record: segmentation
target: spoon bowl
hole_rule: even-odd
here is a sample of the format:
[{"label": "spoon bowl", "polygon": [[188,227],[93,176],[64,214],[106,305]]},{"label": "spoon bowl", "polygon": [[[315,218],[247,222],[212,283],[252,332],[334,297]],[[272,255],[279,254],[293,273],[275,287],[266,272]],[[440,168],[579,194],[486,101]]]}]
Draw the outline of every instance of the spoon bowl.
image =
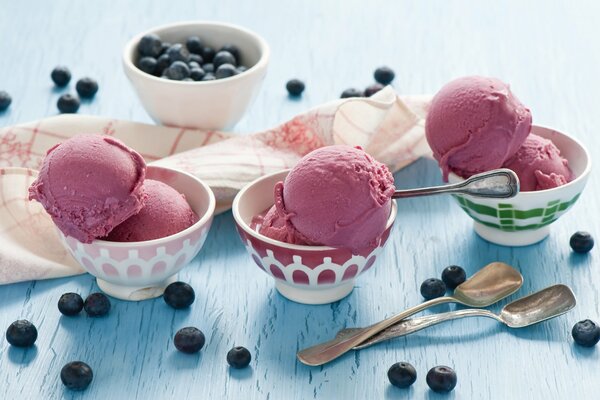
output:
[{"label": "spoon bowl", "polygon": [[471,276],[472,277],[455,288],[453,297],[461,303],[468,306],[475,307],[485,307],[491,305],[517,291],[523,285],[523,278],[521,274],[511,266],[501,262],[492,262]]}]

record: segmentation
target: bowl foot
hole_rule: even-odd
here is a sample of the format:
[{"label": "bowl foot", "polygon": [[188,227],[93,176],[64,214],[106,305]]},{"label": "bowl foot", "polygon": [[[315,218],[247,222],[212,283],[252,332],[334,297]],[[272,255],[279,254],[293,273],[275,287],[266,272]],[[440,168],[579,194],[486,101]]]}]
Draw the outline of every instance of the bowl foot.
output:
[{"label": "bowl foot", "polygon": [[304,304],[325,304],[337,301],[347,296],[352,292],[354,285],[354,280],[349,280],[334,286],[323,286],[316,289],[304,288],[295,285],[293,286],[277,279],[275,283],[276,288],[281,295],[292,301]]},{"label": "bowl foot", "polygon": [[507,246],[525,246],[534,244],[539,242],[546,238],[550,232],[550,226],[548,225],[538,229],[511,232],[489,227],[477,222],[474,222],[474,230],[479,236],[485,240],[498,245]]},{"label": "bowl foot", "polygon": [[162,296],[165,289],[168,285],[176,281],[176,275],[172,275],[165,280],[164,281],[149,285],[135,286],[128,286],[116,284],[97,278],[97,283],[100,289],[109,296],[123,300],[134,301],[138,301],[150,299]]}]

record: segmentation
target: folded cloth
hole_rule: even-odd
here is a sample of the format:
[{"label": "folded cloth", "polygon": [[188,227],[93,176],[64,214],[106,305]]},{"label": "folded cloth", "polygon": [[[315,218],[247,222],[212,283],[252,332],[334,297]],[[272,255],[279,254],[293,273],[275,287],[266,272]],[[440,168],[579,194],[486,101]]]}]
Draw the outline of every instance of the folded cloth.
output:
[{"label": "folded cloth", "polygon": [[421,96],[398,97],[390,86],[371,97],[340,100],[317,107],[273,129],[249,135],[239,135],[221,132],[158,126],[84,115],[62,115],[24,124],[0,129],[0,284],[36,279],[56,278],[84,272],[63,248],[50,218],[38,203],[27,201],[27,188],[33,180],[47,150],[54,145],[74,135],[84,133],[109,135],[117,138],[138,151],[151,164],[184,170],[200,178],[212,188],[217,200],[217,212],[228,210],[236,194],[245,184],[263,175],[292,167],[302,156],[319,147],[335,144],[360,145],[375,158],[396,171],[420,157],[430,152],[424,136],[424,120],[430,97]]}]

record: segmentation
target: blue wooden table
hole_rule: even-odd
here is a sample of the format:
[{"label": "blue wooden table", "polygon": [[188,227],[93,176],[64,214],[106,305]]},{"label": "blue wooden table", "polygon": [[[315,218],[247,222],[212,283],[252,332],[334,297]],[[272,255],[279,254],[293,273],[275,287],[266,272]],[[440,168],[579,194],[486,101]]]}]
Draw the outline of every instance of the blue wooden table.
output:
[{"label": "blue wooden table", "polygon": [[[597,249],[585,256],[573,255],[567,241],[575,230],[588,230],[600,237],[600,178],[594,174],[575,208],[553,225],[552,234],[540,244],[522,248],[506,248],[489,244],[473,234],[471,222],[448,196],[402,201],[390,242],[376,268],[358,280],[352,295],[332,305],[308,306],[291,302],[278,295],[271,280],[252,263],[236,234],[230,212],[216,218],[203,251],[179,276],[196,288],[197,300],[189,310],[174,311],[160,299],[139,303],[116,301],[108,318],[62,317],[55,306],[60,295],[68,290],[85,294],[98,289],[92,276],[23,283],[0,287],[0,327],[2,331],[13,321],[22,317],[35,322],[40,334],[35,347],[27,350],[12,348],[0,338],[0,399],[110,398],[115,399],[215,398],[296,399],[371,399],[390,398],[531,399],[597,398],[600,388],[598,369],[600,350],[575,347],[569,333],[573,324],[584,318],[600,321]],[[55,115],[58,94],[48,76],[57,64],[69,65],[75,78],[88,75],[98,79],[101,89],[94,100],[83,104],[79,113],[150,122],[121,70],[121,49],[129,37],[152,26],[187,19],[213,19],[237,23],[261,33],[272,46],[270,71],[256,103],[234,130],[246,133],[272,127],[315,105],[334,99],[347,87],[371,84],[374,67],[386,64],[396,69],[396,91],[405,94],[433,93],[453,77],[470,74],[492,75],[509,82],[517,96],[532,109],[535,123],[564,130],[586,143],[594,159],[600,150],[598,96],[600,92],[598,2],[514,1],[505,2],[305,1],[93,1],[0,1],[0,88],[10,92],[14,100],[10,110],[0,115],[0,127]],[[511,299],[559,282],[572,286],[579,305],[565,316],[514,332],[490,320],[471,319],[452,322],[345,357],[318,369],[297,363],[295,351],[331,337],[342,326],[364,326],[422,301],[418,288],[423,279],[437,275],[449,264],[463,265],[469,274],[495,259],[519,268],[525,279],[523,289]],[[94,381],[85,393],[65,392],[58,376],[62,365],[71,360],[83,360],[94,368]],[[441,183],[440,175],[434,162],[421,160],[396,174],[397,187],[414,187]],[[424,378],[428,369],[443,363],[456,369],[459,383],[453,393],[445,397],[428,391]],[[171,342],[175,331],[190,324],[206,333],[206,346],[197,356],[178,353]],[[409,391],[390,386],[385,373],[392,363],[405,360],[415,365],[420,377]],[[244,345],[254,354],[251,368],[230,372],[224,357],[233,345]],[[308,87],[301,100],[289,101],[284,88],[287,78],[302,78]],[[490,309],[498,310],[507,300]]]}]

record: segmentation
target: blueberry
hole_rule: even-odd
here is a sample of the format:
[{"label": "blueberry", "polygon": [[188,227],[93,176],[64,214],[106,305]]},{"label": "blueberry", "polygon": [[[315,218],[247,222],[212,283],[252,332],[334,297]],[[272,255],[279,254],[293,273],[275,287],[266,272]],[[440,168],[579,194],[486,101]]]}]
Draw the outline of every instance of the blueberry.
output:
[{"label": "blueberry", "polygon": [[79,294],[75,293],[64,293],[60,298],[58,302],[58,308],[60,312],[64,315],[69,316],[73,316],[79,314],[84,307],[84,303],[82,298]]},{"label": "blueberry", "polygon": [[191,60],[188,64],[188,66],[190,70],[194,68],[201,68],[199,63],[192,61]]},{"label": "blueberry", "polygon": [[211,73],[206,73],[204,77],[203,76],[202,81],[209,81],[216,80],[216,77]]},{"label": "blueberry", "polygon": [[162,44],[161,51],[161,55],[166,53],[169,47],[171,47],[172,44],[167,42],[163,42]]},{"label": "blueberry", "polygon": [[304,90],[305,88],[305,84],[301,80],[295,79],[290,79],[286,84],[286,88],[290,96],[300,96]]},{"label": "blueberry", "polygon": [[199,68],[191,68],[190,72],[190,76],[194,81],[198,81],[202,80],[206,73],[205,72],[203,69],[198,67]]},{"label": "blueberry", "polygon": [[157,35],[153,34],[149,34],[142,37],[138,45],[138,51],[141,56],[147,56],[157,58],[161,54],[162,50],[162,44],[160,39]]},{"label": "blueberry", "polygon": [[382,89],[384,88],[384,86],[378,83],[376,83],[369,86],[365,89],[364,94],[365,97],[369,97],[378,92]]},{"label": "blueberry", "polygon": [[12,101],[12,99],[10,95],[5,91],[0,91],[0,112],[1,112],[7,109],[10,105]]},{"label": "blueberry", "polygon": [[77,97],[70,94],[63,94],[58,98],[57,104],[58,110],[62,113],[75,113],[79,110],[80,102]]},{"label": "blueberry", "polygon": [[395,75],[394,71],[390,68],[385,66],[384,66],[377,68],[374,72],[374,77],[376,81],[377,82],[383,85],[387,85],[392,82],[395,76]]},{"label": "blueberry", "polygon": [[234,65],[228,64],[221,64],[217,69],[215,73],[215,77],[218,79],[221,79],[230,77],[236,75],[236,69]]},{"label": "blueberry", "polygon": [[578,231],[571,236],[570,241],[570,245],[573,250],[578,253],[587,253],[593,248],[594,244],[594,240],[590,233],[583,231]]},{"label": "blueberry", "polygon": [[156,69],[157,64],[157,60],[155,58],[151,57],[142,57],[138,62],[138,68],[144,72],[150,74],[154,74]]},{"label": "blueberry", "polygon": [[417,377],[417,373],[414,367],[410,363],[406,362],[399,362],[394,364],[389,368],[388,373],[388,378],[391,384],[397,387],[402,388],[406,388],[412,385],[416,381]]},{"label": "blueberry", "polygon": [[573,338],[577,344],[586,347],[592,347],[596,345],[600,340],[600,327],[594,322],[588,319],[587,320],[581,321],[575,324],[572,329],[572,334]]},{"label": "blueberry", "polygon": [[359,97],[363,97],[363,92],[362,92],[357,89],[353,88],[349,88],[349,89],[344,90],[341,95],[340,98],[346,98]]},{"label": "blueberry", "polygon": [[187,62],[189,58],[189,51],[181,44],[173,44],[168,48],[166,53],[169,57],[171,63],[178,61]]},{"label": "blueberry", "polygon": [[92,98],[97,93],[98,89],[98,84],[93,78],[85,77],[78,80],[76,84],[76,89],[80,97],[85,98]]},{"label": "blueberry", "polygon": [[168,68],[171,63],[170,62],[169,56],[167,54],[163,54],[157,59],[157,63],[155,69],[155,75],[158,76],[162,75],[164,71]]},{"label": "blueberry", "polygon": [[194,62],[198,64],[198,65],[202,65],[204,61],[202,57],[200,55],[194,54],[190,54],[189,58],[188,59],[188,64],[191,64],[191,62]]},{"label": "blueberry", "polygon": [[74,361],[66,364],[61,370],[60,376],[63,383],[68,389],[77,391],[86,389],[93,380],[93,372],[89,365],[80,361]]},{"label": "blueberry", "polygon": [[106,315],[109,311],[111,307],[111,303],[107,296],[101,293],[92,293],[85,299],[84,306],[85,310],[89,316],[93,317],[102,316]]},{"label": "blueberry", "polygon": [[241,56],[240,50],[237,46],[230,44],[225,44],[219,51],[219,52],[224,51],[228,52],[235,58],[236,62],[240,62]]},{"label": "blueberry", "polygon": [[202,69],[207,73],[214,73],[215,71],[215,69],[214,64],[210,63],[206,63],[202,65]]},{"label": "blueberry", "polygon": [[227,361],[230,366],[234,368],[239,369],[244,368],[248,366],[251,360],[251,353],[244,347],[240,346],[236,346],[230,350],[227,354]]},{"label": "blueberry", "polygon": [[186,41],[186,46],[190,53],[194,53],[195,54],[200,55],[204,46],[202,42],[198,36],[190,36]]},{"label": "blueberry", "polygon": [[13,346],[20,347],[29,347],[33,345],[38,337],[38,333],[36,328],[30,321],[26,320],[17,320],[10,325],[6,332],[6,338],[9,343]]},{"label": "blueberry", "polygon": [[67,67],[63,66],[57,66],[52,70],[51,74],[51,78],[56,86],[63,87],[67,85],[70,81],[71,77],[71,72]]},{"label": "blueberry", "polygon": [[444,295],[446,291],[446,286],[442,280],[435,278],[426,279],[421,285],[420,290],[423,297],[428,300],[440,297]]},{"label": "blueberry", "polygon": [[214,65],[217,70],[219,66],[225,64],[230,64],[234,66],[236,66],[236,60],[234,56],[230,53],[227,51],[219,51],[214,57],[213,62]]},{"label": "blueberry", "polygon": [[442,280],[448,289],[454,290],[456,287],[466,281],[466,273],[464,269],[456,265],[452,265],[445,268],[442,273]]},{"label": "blueberry", "polygon": [[195,353],[201,350],[205,343],[205,337],[203,333],[198,329],[194,327],[186,327],[179,330],[176,334],[174,338],[174,343],[176,348],[180,351],[186,353]]},{"label": "blueberry", "polygon": [[200,54],[205,61],[210,63],[211,62],[213,61],[215,55],[215,51],[212,47],[208,46],[204,46]]},{"label": "blueberry", "polygon": [[169,79],[174,80],[181,80],[190,76],[190,72],[189,68],[185,62],[181,61],[176,61],[171,64],[169,68],[166,69],[165,73]]},{"label": "blueberry", "polygon": [[426,381],[428,385],[433,391],[438,392],[448,392],[452,391],[455,387],[457,383],[457,376],[455,372],[452,368],[445,366],[436,366],[428,371],[426,377]]},{"label": "blueberry", "polygon": [[249,69],[245,66],[241,65],[242,66],[238,66],[236,70],[237,70],[237,74],[243,73],[244,72],[248,70]]},{"label": "blueberry", "polygon": [[188,77],[183,79],[182,80],[182,81],[193,82],[194,80],[192,78]]},{"label": "blueberry", "polygon": [[195,293],[193,288],[188,284],[184,282],[173,282],[167,286],[164,292],[163,297],[164,301],[170,306],[176,309],[180,309],[188,307],[194,302],[195,298]]}]

